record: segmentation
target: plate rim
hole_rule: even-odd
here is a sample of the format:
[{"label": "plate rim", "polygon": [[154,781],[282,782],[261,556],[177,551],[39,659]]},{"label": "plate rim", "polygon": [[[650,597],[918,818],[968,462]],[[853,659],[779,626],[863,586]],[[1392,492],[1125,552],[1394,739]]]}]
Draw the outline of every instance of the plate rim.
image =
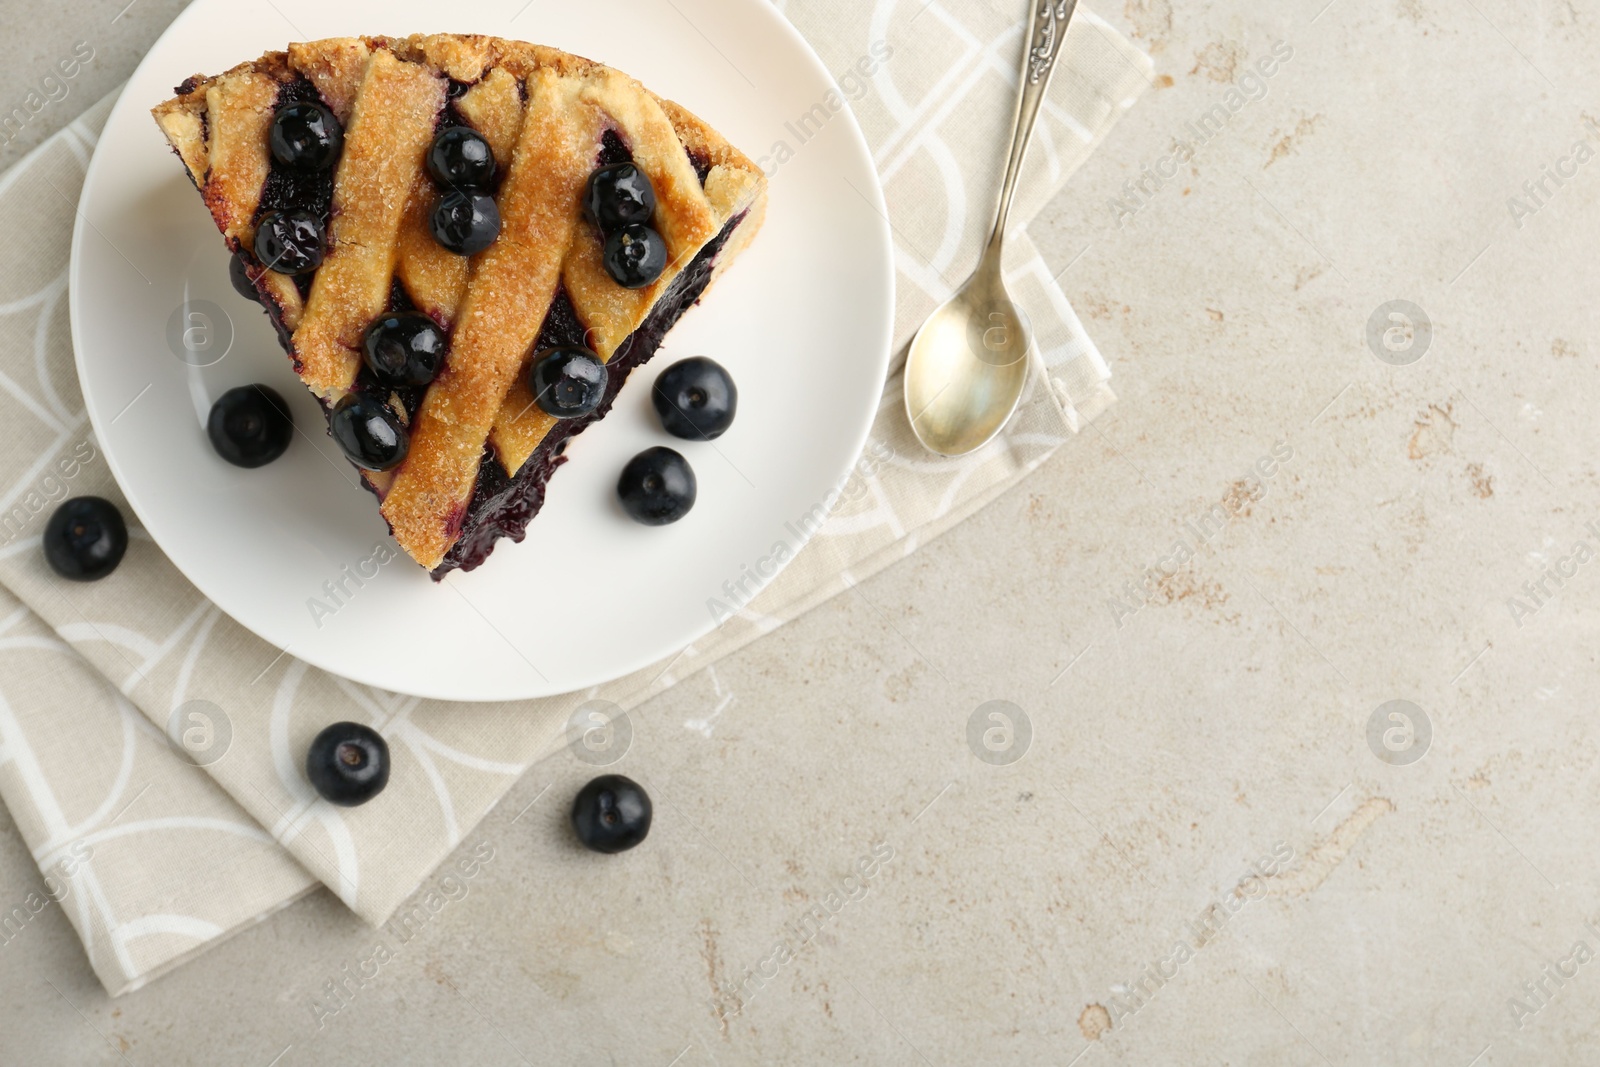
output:
[{"label": "plate rim", "polygon": [[[108,413],[98,410],[85,383],[90,376],[85,339],[87,309],[81,291],[85,250],[94,231],[87,203],[111,162],[100,149],[104,131],[128,120],[129,111],[147,111],[130,92],[148,66],[155,62],[164,42],[213,5],[226,6],[228,0],[195,0],[164,29],[125,83],[96,138],[77,201],[68,268],[69,324],[77,375],[87,417],[119,490],[158,550],[208,602],[254,636],[310,666],[363,685],[425,699],[474,704],[535,700],[573,694],[621,679],[674,655],[721,628],[714,617],[685,635],[674,636],[665,650],[649,649],[605,668],[600,675],[571,686],[466,693],[450,690],[451,672],[443,669],[430,676],[438,685],[397,685],[357,665],[344,666],[315,651],[292,650],[223,603],[239,599],[219,594],[166,549],[129,486],[129,476],[106,428]],[[850,152],[858,157],[871,179],[864,196],[875,217],[869,222],[874,245],[878,249],[886,300],[878,313],[879,335],[872,350],[877,353],[879,397],[887,384],[892,364],[897,283],[893,235],[881,176],[851,101],[841,92],[843,125]],[[813,47],[782,12],[765,0],[739,0],[748,10],[761,12],[769,25],[787,38],[788,46],[837,93],[837,80]],[[860,460],[882,404],[874,403],[867,418],[855,429],[849,461],[834,479],[835,486],[848,478]],[[780,563],[761,588],[769,586],[812,540],[817,528],[806,526],[790,557]]]}]

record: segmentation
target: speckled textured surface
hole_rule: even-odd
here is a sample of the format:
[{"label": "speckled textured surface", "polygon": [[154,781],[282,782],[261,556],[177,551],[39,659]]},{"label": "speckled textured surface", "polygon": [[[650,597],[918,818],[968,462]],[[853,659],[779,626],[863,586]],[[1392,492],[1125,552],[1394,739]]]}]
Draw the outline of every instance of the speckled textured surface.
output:
[{"label": "speckled textured surface", "polygon": [[[579,852],[563,831],[563,806],[592,769],[567,756],[535,769],[461,849],[482,859],[405,941],[361,927],[326,893],[305,900],[145,990],[108,1002],[63,917],[47,910],[0,950],[0,1063],[60,1063],[677,1063],[1585,1064],[1600,1041],[1600,952],[1594,706],[1599,537],[1592,421],[1600,342],[1588,281],[1600,227],[1600,165],[1571,155],[1585,128],[1583,77],[1596,68],[1600,9],[1589,3],[1310,0],[1260,7],[1131,0],[1095,8],[1152,50],[1159,83],[1032,230],[1114,368],[1121,404],[1019,490],[909,560],[646,706],[619,771],[644,781],[657,801],[655,830],[644,848],[610,860]],[[0,165],[123,76],[180,4],[99,5],[71,28],[4,0],[0,15],[24,44],[0,77],[0,101],[16,99],[77,39],[98,53],[70,99],[42,110]],[[968,719],[989,700],[1011,700],[1028,714],[1032,740],[1020,761],[996,766],[969,750]],[[1368,343],[1368,320],[1393,299],[1419,304],[1433,322],[1427,353],[1397,351]],[[39,876],[8,819],[0,822],[0,901],[22,900]],[[1259,97],[1228,111],[1228,90],[1281,40],[1292,48]],[[1229,120],[1181,167],[1160,162],[1217,103]],[[361,968],[382,939],[388,959],[336,1001],[325,985]],[[1125,186],[1147,166],[1175,173],[1135,206]],[[1415,727],[1374,713],[1392,699],[1420,708],[1432,737]]]}]

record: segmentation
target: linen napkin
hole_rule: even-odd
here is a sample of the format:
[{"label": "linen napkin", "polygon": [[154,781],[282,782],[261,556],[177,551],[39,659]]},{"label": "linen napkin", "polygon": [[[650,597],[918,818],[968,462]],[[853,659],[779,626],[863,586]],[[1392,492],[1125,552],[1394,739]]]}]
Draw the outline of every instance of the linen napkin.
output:
[{"label": "linen napkin", "polygon": [[[66,496],[102,494],[126,509],[88,427],[74,372],[65,301],[68,244],[84,168],[112,101],[102,101],[0,178],[0,219],[16,239],[0,249],[0,328],[12,343],[0,367],[0,715],[0,790],[45,876],[40,893],[0,920],[0,948],[25,937],[28,920],[52,904],[65,908],[109,993],[132,990],[322,882],[368,922],[382,923],[536,760],[592,724],[595,707],[628,709],[915,550],[1015,485],[1112,401],[1107,369],[1024,231],[1012,236],[1007,279],[1038,334],[1037,362],[1021,409],[1002,437],[974,455],[945,461],[920,450],[902,412],[899,374],[890,376],[866,452],[846,482],[796,524],[795,560],[773,581],[746,567],[708,607],[723,624],[672,659],[587,693],[499,705],[456,705],[381,692],[314,669],[252,635],[203,598],[137,527],[127,556],[112,578],[85,586],[60,582],[43,562],[37,540],[51,509]],[[998,184],[1024,28],[1014,4],[834,0],[781,7],[819,51],[861,120],[886,187],[899,271],[896,350],[975,263]],[[1015,218],[1028,218],[1062,186],[1149,82],[1150,60],[1090,11],[1079,10],[1043,117]],[[345,811],[318,801],[297,767],[311,736],[336,719],[364,721],[386,735],[395,765],[383,803]],[[798,530],[823,525],[802,551]]]}]

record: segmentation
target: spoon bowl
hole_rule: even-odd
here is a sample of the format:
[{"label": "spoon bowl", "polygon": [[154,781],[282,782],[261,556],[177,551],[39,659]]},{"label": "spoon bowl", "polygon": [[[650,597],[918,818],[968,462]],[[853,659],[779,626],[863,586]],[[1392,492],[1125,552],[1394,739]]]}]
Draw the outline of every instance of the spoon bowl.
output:
[{"label": "spoon bowl", "polygon": [[918,331],[908,354],[905,395],[908,418],[920,442],[939,455],[957,456],[979,449],[1001,431],[1016,409],[1027,377],[1032,336],[1027,320],[1005,289],[997,257],[986,257],[978,270],[951,299],[935,311]]}]

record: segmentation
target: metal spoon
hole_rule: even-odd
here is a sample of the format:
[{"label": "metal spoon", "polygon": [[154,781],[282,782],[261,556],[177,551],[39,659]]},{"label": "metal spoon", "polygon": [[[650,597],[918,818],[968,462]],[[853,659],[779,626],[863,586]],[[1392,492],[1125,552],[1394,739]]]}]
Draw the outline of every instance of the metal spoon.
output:
[{"label": "metal spoon", "polygon": [[906,411],[918,439],[933,452],[953,457],[976,450],[997,435],[1015,411],[1027,376],[1032,333],[1025,317],[1009,298],[1002,279],[1003,239],[1012,203],[1037,116],[1056,65],[1077,0],[1030,0],[1032,8],[1008,165],[992,232],[977,271],[953,297],[930,316],[911,343],[905,368]]}]

